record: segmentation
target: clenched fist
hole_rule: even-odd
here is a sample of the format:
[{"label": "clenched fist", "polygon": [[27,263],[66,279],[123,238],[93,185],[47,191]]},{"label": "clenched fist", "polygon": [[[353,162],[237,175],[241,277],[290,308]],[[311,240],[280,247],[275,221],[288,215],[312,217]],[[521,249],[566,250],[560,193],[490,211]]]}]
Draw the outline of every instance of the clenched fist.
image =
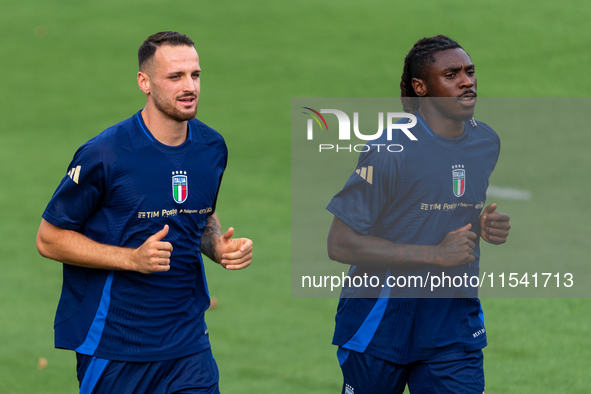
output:
[{"label": "clenched fist", "polygon": [[474,254],[474,250],[475,245],[474,241],[477,237],[477,234],[469,230],[471,229],[471,224],[466,225],[448,233],[444,239],[436,248],[436,258],[437,264],[446,267],[455,266],[472,262],[475,260]]}]

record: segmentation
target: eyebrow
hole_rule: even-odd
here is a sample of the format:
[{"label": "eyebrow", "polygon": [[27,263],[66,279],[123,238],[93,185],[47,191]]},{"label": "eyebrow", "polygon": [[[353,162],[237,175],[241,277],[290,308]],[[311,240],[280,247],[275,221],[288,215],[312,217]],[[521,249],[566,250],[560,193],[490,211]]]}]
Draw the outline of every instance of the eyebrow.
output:
[{"label": "eyebrow", "polygon": [[[174,71],[169,73],[168,72],[167,76],[172,76],[177,75],[184,74],[184,71]],[[200,73],[203,71],[201,69],[197,69],[190,72],[192,73],[190,74],[197,73],[195,72]]]},{"label": "eyebrow", "polygon": [[[462,70],[463,66],[451,66],[449,67],[444,69],[443,72],[448,72],[450,71],[457,72],[461,70]],[[465,67],[466,69],[475,68],[474,64],[471,63]]]}]

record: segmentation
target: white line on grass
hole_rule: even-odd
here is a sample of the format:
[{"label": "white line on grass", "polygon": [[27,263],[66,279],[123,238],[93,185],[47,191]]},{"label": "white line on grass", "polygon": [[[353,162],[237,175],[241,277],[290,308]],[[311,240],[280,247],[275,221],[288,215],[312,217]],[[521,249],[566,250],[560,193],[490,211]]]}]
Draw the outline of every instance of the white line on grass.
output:
[{"label": "white line on grass", "polygon": [[487,190],[487,197],[493,197],[509,199],[518,200],[530,200],[532,197],[532,193],[527,190],[522,190],[504,187],[495,186],[490,184]]}]

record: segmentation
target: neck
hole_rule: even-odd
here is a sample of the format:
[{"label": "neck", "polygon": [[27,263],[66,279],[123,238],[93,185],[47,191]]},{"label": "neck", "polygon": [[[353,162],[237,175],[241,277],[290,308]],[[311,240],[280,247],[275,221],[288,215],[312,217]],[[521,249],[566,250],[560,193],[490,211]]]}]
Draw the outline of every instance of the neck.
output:
[{"label": "neck", "polygon": [[155,138],[162,144],[170,146],[177,146],[186,141],[188,128],[187,121],[180,122],[169,118],[156,108],[148,103],[141,113],[144,122],[147,127]]},{"label": "neck", "polygon": [[420,115],[425,119],[432,130],[438,135],[447,138],[457,138],[462,136],[465,131],[465,125],[464,121],[460,120],[451,119],[445,116],[439,111],[431,105],[427,104],[427,99],[422,104],[419,110]]}]

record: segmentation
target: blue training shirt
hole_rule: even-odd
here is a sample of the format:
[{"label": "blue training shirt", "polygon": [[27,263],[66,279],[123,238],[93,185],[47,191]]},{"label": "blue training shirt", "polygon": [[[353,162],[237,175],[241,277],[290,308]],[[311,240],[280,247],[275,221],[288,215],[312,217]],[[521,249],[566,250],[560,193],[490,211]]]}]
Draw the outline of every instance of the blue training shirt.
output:
[{"label": "blue training shirt", "polygon": [[214,211],[220,185],[227,161],[227,149],[221,134],[196,119],[189,121],[187,140],[179,146],[171,147],[158,142],[144,124],[140,111],[132,117],[107,129],[78,149],[68,169],[68,173],[61,182],[43,214],[44,219],[58,227],[79,232],[100,243],[136,249],[168,223],[169,232],[163,241],[172,242],[173,248],[169,272],[146,274],[129,271],[113,271],[87,268],[63,264],[63,286],[55,320],[55,346],[102,358],[121,361],[157,361],[177,358],[196,353],[210,346],[204,314],[210,302],[200,249],[202,235],[209,217]]},{"label": "blue training shirt", "polygon": [[[361,234],[376,236],[398,244],[438,245],[448,233],[471,222],[473,232],[480,234],[479,216],[485,201],[489,178],[496,164],[500,150],[500,141],[496,133],[487,125],[479,121],[475,129],[466,122],[466,131],[459,139],[444,138],[434,133],[417,112],[418,124],[411,130],[418,140],[411,141],[401,132],[393,133],[392,141],[388,141],[385,132],[382,137],[367,144],[371,149],[360,154],[357,167],[343,188],[330,202],[327,209],[346,224]],[[426,359],[449,352],[478,350],[486,346],[486,337],[480,301],[474,298],[425,298],[396,298],[408,294],[409,290],[386,286],[375,289],[344,287],[338,307],[333,344],[359,352],[364,352],[387,361],[403,364]],[[352,265],[348,276],[377,275],[383,282],[388,275],[416,275],[425,273],[425,268],[400,267],[368,268]],[[444,269],[446,275],[478,275],[480,253],[478,236],[474,251],[475,261],[467,265]],[[385,148],[391,144],[403,145],[402,152],[390,152]],[[462,289],[452,289],[457,297],[462,297]],[[442,272],[441,267],[432,266],[433,272]],[[376,144],[383,144],[378,152]]]}]

